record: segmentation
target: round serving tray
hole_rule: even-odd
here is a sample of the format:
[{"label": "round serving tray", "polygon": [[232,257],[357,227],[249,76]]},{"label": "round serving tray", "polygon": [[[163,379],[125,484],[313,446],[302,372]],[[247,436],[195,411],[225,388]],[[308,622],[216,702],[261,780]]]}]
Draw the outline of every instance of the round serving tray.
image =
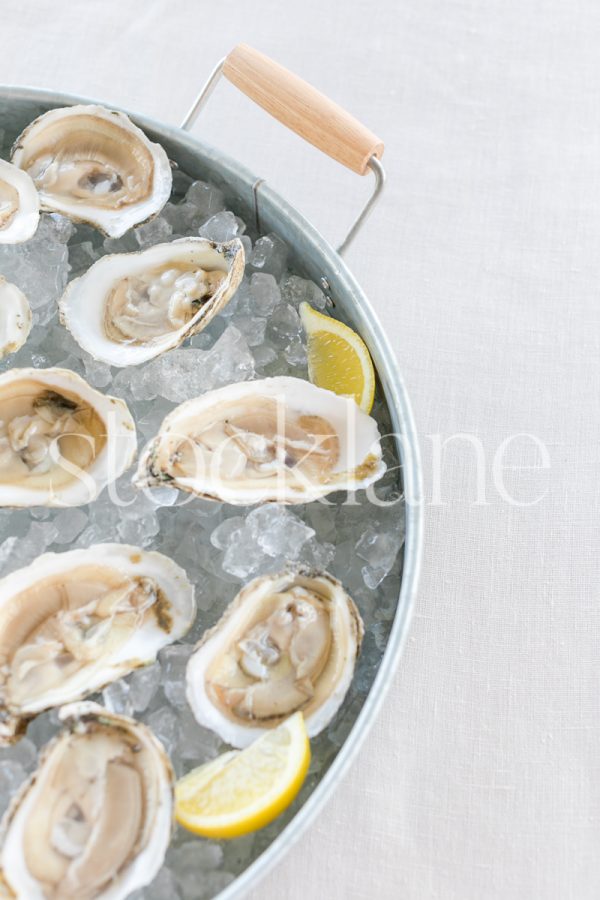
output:
[{"label": "round serving tray", "polygon": [[[287,851],[320,810],[349,766],[377,715],[400,655],[407,631],[418,579],[422,544],[422,485],[419,448],[409,400],[393,352],[371,305],[339,255],[313,226],[262,179],[258,179],[236,160],[192,137],[182,129],[166,125],[125,110],[138,125],[164,146],[170,158],[192,177],[213,182],[223,190],[230,208],[249,221],[255,221],[261,232],[275,232],[289,245],[293,268],[300,274],[324,286],[345,319],[363,338],[368,345],[389,410],[402,471],[401,476],[405,502],[405,546],[396,564],[400,569],[401,587],[394,619],[385,650],[368,695],[338,753],[314,790],[287,825],[260,856],[220,895],[220,900],[243,896]],[[0,127],[10,137],[17,136],[30,121],[50,108],[98,101],[39,89],[0,85]]]}]

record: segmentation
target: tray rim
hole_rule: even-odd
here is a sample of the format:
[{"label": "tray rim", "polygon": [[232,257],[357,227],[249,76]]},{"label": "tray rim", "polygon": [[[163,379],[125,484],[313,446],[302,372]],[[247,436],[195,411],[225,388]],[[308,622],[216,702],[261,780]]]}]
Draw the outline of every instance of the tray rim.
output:
[{"label": "tray rim", "polygon": [[[376,369],[383,367],[386,373],[386,398],[395,426],[401,429],[403,444],[396,442],[403,469],[403,476],[406,514],[406,536],[399,598],[387,645],[368,695],[348,735],[321,781],[282,831],[259,857],[218,895],[218,900],[233,900],[244,895],[281,861],[332,796],[337,784],[348,771],[379,712],[389,689],[405,643],[416,598],[423,551],[423,481],[420,448],[410,400],[394,352],[370,302],[342,258],[312,224],[266,182],[261,187],[261,206],[290,224],[293,230],[303,237],[303,245],[322,259],[324,269],[333,273],[344,298],[342,306],[352,305],[363,326],[370,334],[370,351],[375,344]],[[114,104],[80,95],[35,87],[0,83],[0,103],[5,104],[20,100],[54,106],[66,106],[80,103],[105,105],[124,111],[143,129],[184,145],[189,152],[210,160],[234,179],[250,186],[256,182],[256,176],[241,163],[179,128]]]}]

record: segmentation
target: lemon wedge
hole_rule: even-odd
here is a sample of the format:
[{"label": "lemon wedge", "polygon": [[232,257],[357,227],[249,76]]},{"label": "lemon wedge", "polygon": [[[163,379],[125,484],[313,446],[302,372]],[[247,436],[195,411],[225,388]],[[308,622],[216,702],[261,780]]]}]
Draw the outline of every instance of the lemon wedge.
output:
[{"label": "lemon wedge", "polygon": [[312,308],[306,301],[300,304],[300,317],[308,339],[307,349],[309,379],[316,385],[338,394],[352,397],[362,410],[369,413],[373,405],[375,389],[375,372],[369,352],[362,338],[348,326]]},{"label": "lemon wedge", "polygon": [[227,752],[214,760],[193,770],[178,781],[175,791],[175,816],[180,825],[196,834],[211,838],[233,838],[260,829],[274,819],[293,801],[304,781],[310,761],[310,746],[302,713],[296,713],[275,729],[264,734],[244,750]]}]

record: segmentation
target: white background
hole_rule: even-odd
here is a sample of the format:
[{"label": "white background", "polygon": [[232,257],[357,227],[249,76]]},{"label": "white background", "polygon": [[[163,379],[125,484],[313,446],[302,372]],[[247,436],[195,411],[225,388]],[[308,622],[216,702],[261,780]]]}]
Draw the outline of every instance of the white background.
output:
[{"label": "white background", "polygon": [[[600,896],[599,607],[598,537],[600,257],[600,5],[593,0],[437,0],[206,2],[176,0],[3,0],[0,15],[0,81],[82,93],[177,124],[214,63],[241,39],[259,47],[344,105],[385,139],[389,183],[384,201],[347,259],[372,301],[392,341],[412,398],[424,452],[427,503],[426,554],[421,588],[407,648],[382,713],[352,770],[312,829],[252,895],[253,900],[369,898],[419,900],[586,900]],[[227,85],[222,85],[195,130],[263,175],[335,241],[366,197],[368,185],[288,134]],[[459,432],[476,435],[485,450],[486,496],[477,498],[475,452],[466,439],[453,440],[444,456],[441,499],[432,492],[431,442]],[[505,487],[527,507],[507,503],[494,483],[491,461],[502,442],[517,432],[534,433],[548,448],[550,469],[531,441],[518,437],[505,453]]]}]

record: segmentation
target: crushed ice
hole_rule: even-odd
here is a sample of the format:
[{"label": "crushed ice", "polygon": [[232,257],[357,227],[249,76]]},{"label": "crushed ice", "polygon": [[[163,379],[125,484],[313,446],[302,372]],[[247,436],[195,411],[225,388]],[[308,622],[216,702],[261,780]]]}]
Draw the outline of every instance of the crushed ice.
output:
[{"label": "crushed ice", "polygon": [[[36,236],[21,246],[0,246],[0,273],[23,289],[34,309],[34,326],[28,342],[17,354],[0,362],[0,372],[14,366],[63,366],[78,372],[97,388],[126,398],[136,421],[141,445],[155,434],[164,416],[180,401],[231,382],[279,374],[307,377],[305,345],[297,306],[304,300],[323,311],[329,300],[315,284],[287,270],[288,248],[275,234],[261,235],[253,242],[244,222],[228,209],[222,190],[176,171],[173,196],[159,217],[117,240],[106,238],[87,225],[76,226],[58,214],[43,215]],[[290,559],[326,568],[340,578],[360,608],[367,628],[363,649],[346,703],[328,730],[313,741],[313,760],[299,803],[313,790],[351,728],[372,683],[387,640],[400,588],[397,558],[403,542],[403,504],[399,496],[399,471],[392,439],[383,442],[389,470],[377,487],[378,505],[372,506],[364,493],[291,508],[271,505],[246,510],[194,499],[167,488],[151,492],[135,492],[128,472],[114,486],[119,506],[106,490],[94,504],[74,510],[0,510],[0,575],[28,564],[43,552],[85,547],[100,541],[122,541],[161,551],[175,559],[196,583],[199,616],[185,643],[163,649],[157,662],[107,687],[98,699],[115,712],[136,716],[152,728],[168,750],[178,776],[226,749],[217,736],[196,723],[185,701],[183,675],[194,641],[217,620],[243,582],[261,573],[277,571]],[[212,323],[183,347],[139,367],[118,371],[89,357],[58,322],[56,303],[69,279],[79,276],[104,254],[133,251],[194,233],[219,241],[240,237],[246,247],[246,276],[232,301]],[[136,893],[136,900],[211,898],[225,887],[261,853],[292,816],[292,808],[262,832],[222,844],[197,840],[178,828],[163,868],[152,885]],[[0,752],[0,813],[35,764],[37,752],[59,729],[55,710],[36,718],[19,744]],[[384,436],[391,432],[386,405],[379,397],[374,412]]]}]

